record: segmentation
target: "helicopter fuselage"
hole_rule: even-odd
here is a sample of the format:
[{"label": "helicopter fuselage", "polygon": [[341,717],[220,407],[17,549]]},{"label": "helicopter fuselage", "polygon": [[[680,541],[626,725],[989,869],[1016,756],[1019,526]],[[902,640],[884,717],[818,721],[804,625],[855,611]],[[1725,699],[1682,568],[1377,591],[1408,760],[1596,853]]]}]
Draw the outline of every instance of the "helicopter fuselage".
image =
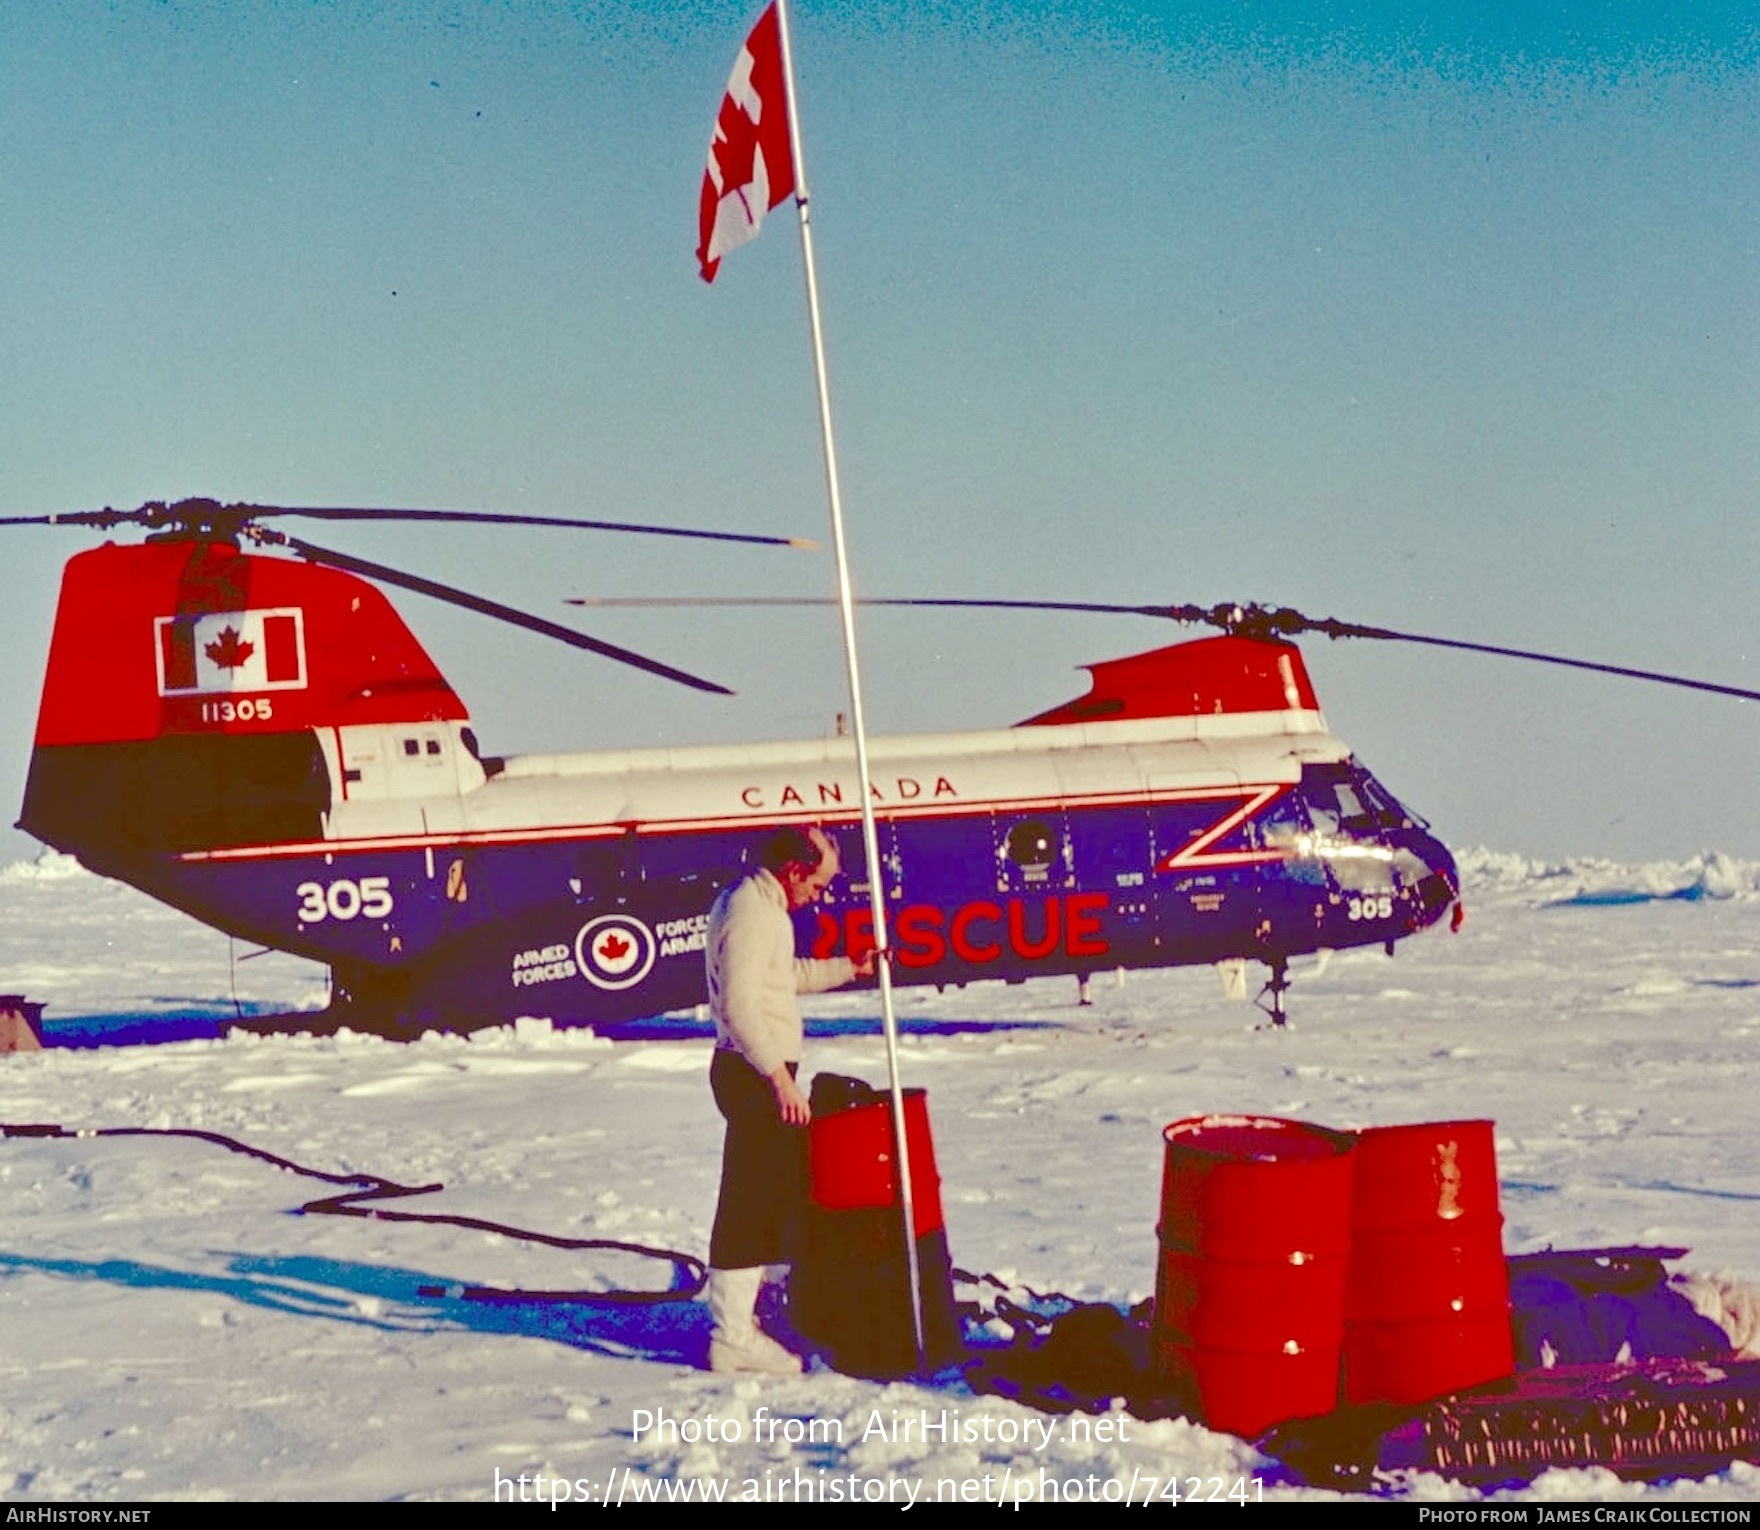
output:
[{"label": "helicopter fuselage", "polygon": [[[236,936],[329,963],[344,991],[394,1029],[467,1028],[538,1014],[562,1023],[605,1023],[694,1006],[706,997],[702,948],[710,905],[783,823],[822,823],[838,841],[845,872],[822,905],[798,917],[802,952],[858,953],[874,941],[849,739],[482,758],[459,701],[377,590],[354,576],[209,544],[101,548],[69,564],[22,823],[46,841]],[[871,740],[869,791],[876,811],[895,983],[936,983],[1246,960],[1273,965],[1323,949],[1387,944],[1437,922],[1458,896],[1449,851],[1366,772],[1327,728],[1292,645],[1228,635],[1097,666],[1091,695],[1012,729]],[[82,707],[102,678],[107,705]]]}]

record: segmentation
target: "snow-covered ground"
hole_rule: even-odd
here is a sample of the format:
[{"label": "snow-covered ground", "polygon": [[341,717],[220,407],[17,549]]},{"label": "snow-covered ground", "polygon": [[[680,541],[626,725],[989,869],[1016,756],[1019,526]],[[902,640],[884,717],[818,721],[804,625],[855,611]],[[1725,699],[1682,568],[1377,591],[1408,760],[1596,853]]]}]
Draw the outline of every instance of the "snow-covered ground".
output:
[{"label": "snow-covered ground", "polygon": [[[873,1384],[822,1371],[779,1382],[717,1378],[697,1368],[707,1329],[701,1306],[629,1311],[482,1305],[419,1295],[420,1286],[479,1283],[556,1289],[635,1282],[652,1272],[457,1229],[289,1215],[323,1187],[198,1142],[149,1138],[0,1140],[0,1497],[22,1500],[206,1498],[487,1499],[567,1487],[570,1496],[653,1491],[792,1496],[801,1480],[825,1496],[1017,1492],[1054,1480],[1097,1495],[1168,1478],[1265,1479],[1264,1497],[1330,1496],[1286,1485],[1244,1442],[1183,1422],[1120,1420],[1111,1440],[1076,1440],[1068,1422],[951,1385]],[[1687,1244],[1690,1267],[1760,1276],[1760,1168],[1750,1148],[1754,1050],[1760,1038],[1760,866],[1713,856],[1678,865],[1542,864],[1477,851],[1463,856],[1468,924],[1297,974],[1289,1032],[1259,1031],[1206,970],[1096,980],[1093,1009],[1076,1009],[1071,981],[900,993],[907,1082],[927,1084],[955,1263],[1089,1299],[1134,1302],[1153,1288],[1164,1123],[1196,1113],[1248,1110],[1346,1126],[1471,1117],[1495,1119],[1508,1251],[1635,1242]],[[205,1040],[0,1057],[0,1122],[204,1128],[317,1167],[447,1187],[409,1208],[475,1215],[559,1234],[704,1250],[720,1146],[703,1038],[611,1041],[526,1022],[509,1029],[401,1046],[353,1035]],[[49,1018],[321,1006],[323,974],[279,955],[255,958],[137,895],[48,857],[0,872],[0,987],[49,1003]],[[1600,1473],[1548,1473],[1523,1497],[1677,1500],[1760,1497],[1760,1471],[1741,1466],[1708,1481],[1641,1489]],[[878,1037],[844,1033],[813,1042],[806,1066],[884,1078]],[[975,1440],[893,1439],[924,1412],[961,1416]],[[870,1017],[871,996],[812,1000],[815,1017]],[[1477,1496],[1431,1477],[1391,1488],[1415,1499]]]}]

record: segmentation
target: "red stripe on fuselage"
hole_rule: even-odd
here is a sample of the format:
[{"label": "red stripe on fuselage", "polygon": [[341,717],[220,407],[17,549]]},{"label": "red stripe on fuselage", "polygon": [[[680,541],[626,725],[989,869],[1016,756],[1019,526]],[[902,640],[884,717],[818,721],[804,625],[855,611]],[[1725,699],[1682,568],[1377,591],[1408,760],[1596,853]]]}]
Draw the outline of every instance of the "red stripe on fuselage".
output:
[{"label": "red stripe on fuselage", "polygon": [[[842,825],[858,823],[860,815],[796,812],[763,816],[729,816],[607,823],[313,841],[303,843],[181,852],[177,858],[185,862],[270,860],[305,856],[372,853],[388,850],[507,846],[615,838],[630,834],[660,837],[773,826],[790,822]],[[891,808],[881,815],[884,820],[974,818],[1088,808],[1147,809],[1166,804],[1209,802],[1235,804],[1224,815],[1154,866],[1157,872],[1281,860],[1286,857],[1279,850],[1210,852],[1207,848],[1293,788],[1286,783],[1243,787],[1201,788],[1038,797],[1003,801],[967,801],[954,805]]]}]

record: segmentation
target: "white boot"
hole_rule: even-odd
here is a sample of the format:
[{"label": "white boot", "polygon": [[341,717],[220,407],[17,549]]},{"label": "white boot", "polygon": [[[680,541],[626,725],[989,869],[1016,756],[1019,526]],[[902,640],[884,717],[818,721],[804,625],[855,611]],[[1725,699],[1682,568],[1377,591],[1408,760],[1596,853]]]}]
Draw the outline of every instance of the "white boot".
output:
[{"label": "white boot", "polygon": [[739,1372],[781,1375],[800,1375],[802,1360],[759,1330],[754,1319],[755,1304],[765,1271],[761,1266],[727,1270],[711,1269],[708,1273],[707,1296],[712,1322],[709,1367],[714,1372]]}]

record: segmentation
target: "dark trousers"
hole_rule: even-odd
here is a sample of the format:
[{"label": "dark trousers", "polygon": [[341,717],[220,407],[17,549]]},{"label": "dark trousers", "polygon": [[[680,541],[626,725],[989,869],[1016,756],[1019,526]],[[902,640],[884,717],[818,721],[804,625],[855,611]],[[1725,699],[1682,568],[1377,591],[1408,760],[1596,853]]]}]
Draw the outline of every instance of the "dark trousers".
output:
[{"label": "dark trousers", "polygon": [[732,1269],[793,1261],[799,1248],[807,1193],[805,1129],[786,1125],[780,1117],[771,1083],[736,1052],[717,1048],[712,1061],[711,1082],[715,1103],[727,1122],[719,1199],[710,1239],[709,1262],[713,1268]]}]

